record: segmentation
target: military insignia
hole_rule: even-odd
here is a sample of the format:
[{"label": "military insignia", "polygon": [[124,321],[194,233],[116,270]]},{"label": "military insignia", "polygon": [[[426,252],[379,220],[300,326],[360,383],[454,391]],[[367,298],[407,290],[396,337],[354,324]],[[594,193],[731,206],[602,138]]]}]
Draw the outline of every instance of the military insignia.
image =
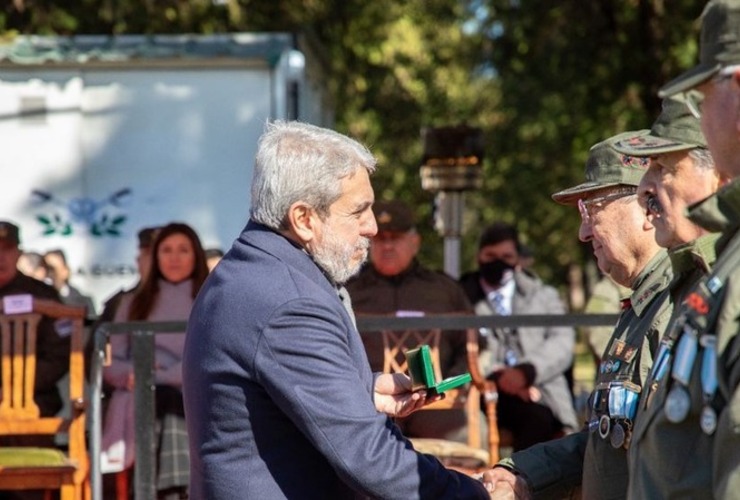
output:
[{"label": "military insignia", "polygon": [[626,344],[625,342],[620,340],[621,341],[616,341],[614,347],[614,355],[618,357],[620,357],[625,348]]},{"label": "military insignia", "polygon": [[685,303],[688,307],[697,312],[704,315],[708,314],[709,310],[709,306],[705,298],[695,292],[693,292],[686,298]]},{"label": "military insignia", "polygon": [[611,427],[611,421],[608,415],[602,415],[599,420],[599,425],[598,430],[599,434],[602,439],[606,439],[609,434]]},{"label": "military insignia", "polygon": [[625,349],[623,358],[625,362],[630,363],[634,357],[637,351],[637,349],[633,346],[629,346]]},{"label": "military insignia", "polygon": [[700,426],[703,432],[708,435],[712,435],[715,431],[717,427],[717,416],[716,412],[712,406],[706,405],[702,410],[700,417]]},{"label": "military insignia", "polygon": [[628,167],[647,168],[649,165],[649,157],[638,157],[625,155],[621,155],[621,162],[624,167]]},{"label": "military insignia", "polygon": [[676,384],[670,391],[666,399],[664,411],[667,419],[673,423],[680,423],[685,419],[689,412],[691,404],[690,394],[686,388],[677,384]]},{"label": "military insignia", "polygon": [[[648,135],[644,135],[631,138],[625,141],[620,141],[617,145],[629,146],[629,149],[638,150],[650,150],[658,148],[673,147],[682,146],[682,143],[677,142]],[[640,157],[646,159],[648,157]]]},{"label": "military insignia", "polygon": [[626,434],[624,426],[618,422],[613,425],[611,430],[610,437],[610,443],[612,447],[616,449],[620,448],[625,444]]},{"label": "military insignia", "polygon": [[[624,362],[629,363],[631,362],[635,355],[637,350],[636,347],[629,345],[623,341],[615,341],[612,351],[613,356]],[[619,364],[615,367],[618,368]]]},{"label": "military insignia", "polygon": [[652,295],[660,289],[661,285],[660,283],[655,283],[649,287],[639,296],[635,302],[639,306],[646,300],[652,297]]}]

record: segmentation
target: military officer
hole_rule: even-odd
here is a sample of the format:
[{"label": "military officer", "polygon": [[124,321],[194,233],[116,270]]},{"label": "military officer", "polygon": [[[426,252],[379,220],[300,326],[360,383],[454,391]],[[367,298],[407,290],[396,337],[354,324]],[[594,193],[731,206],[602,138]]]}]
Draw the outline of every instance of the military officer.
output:
[{"label": "military officer", "polygon": [[740,311],[740,189],[740,139],[738,135],[740,87],[740,6],[739,0],[723,0],[708,2],[702,17],[700,63],[661,89],[661,95],[681,94],[701,120],[702,127],[719,172],[732,180],[713,196],[690,208],[689,217],[702,226],[723,233],[717,244],[719,256],[711,273],[700,281],[680,307],[662,342],[664,348],[649,379],[650,390],[640,403],[638,423],[630,452],[630,477],[629,494],[631,498],[681,497],[686,498],[740,498],[740,392],[737,385],[740,380],[740,342],[738,338]]},{"label": "military officer", "polygon": [[[660,337],[668,324],[673,306],[714,261],[714,243],[718,237],[687,221],[682,210],[685,205],[708,195],[717,189],[719,181],[697,121],[682,101],[668,100],[651,130],[621,134],[607,141],[617,164],[633,164],[650,166],[639,183],[642,202],[633,199],[641,218],[639,228],[650,228],[649,236],[653,244],[660,243],[669,247],[668,259],[663,251],[646,263],[632,281],[626,281],[614,266],[606,271],[619,283],[631,286],[633,292],[604,353],[591,402],[591,415],[587,431],[513,455],[500,469],[508,469],[518,476],[496,469],[487,473],[489,481],[508,481],[524,498],[531,494],[537,497],[560,496],[581,482],[584,498],[624,498],[627,493],[627,450],[630,446],[637,407]],[[592,233],[595,253],[600,265],[613,246],[633,247],[635,235],[645,236],[626,226],[630,219],[615,211],[591,214],[589,207],[594,205],[594,197],[581,197],[578,202],[583,218],[579,236],[587,242]],[[556,201],[567,202],[572,189],[553,195]],[[611,238],[598,237],[605,229],[599,225],[612,228]],[[675,174],[667,183],[660,173],[669,171]],[[653,211],[642,209],[650,198]]]}]

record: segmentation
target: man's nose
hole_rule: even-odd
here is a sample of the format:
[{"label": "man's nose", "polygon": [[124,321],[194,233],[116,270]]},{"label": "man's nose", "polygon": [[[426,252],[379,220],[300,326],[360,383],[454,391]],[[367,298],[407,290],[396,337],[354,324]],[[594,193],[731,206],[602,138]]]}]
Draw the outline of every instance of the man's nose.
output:
[{"label": "man's nose", "polygon": [[592,226],[590,222],[586,222],[582,220],[579,229],[578,236],[580,241],[585,242],[590,242],[593,238]]}]

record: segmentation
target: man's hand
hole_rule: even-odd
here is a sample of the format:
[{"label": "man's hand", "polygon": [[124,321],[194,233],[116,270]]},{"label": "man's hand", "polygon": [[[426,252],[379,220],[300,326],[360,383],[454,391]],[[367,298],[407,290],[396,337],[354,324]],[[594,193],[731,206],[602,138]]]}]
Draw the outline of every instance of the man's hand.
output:
[{"label": "man's hand", "polygon": [[479,478],[491,495],[491,499],[505,499],[528,500],[532,499],[527,483],[522,477],[517,475],[505,468],[501,467],[495,467],[484,472]]},{"label": "man's hand", "polygon": [[374,391],[374,400],[376,409],[381,412],[393,417],[405,417],[426,405],[442,398],[442,396],[427,397],[427,392],[423,390],[411,392],[411,379],[404,374],[398,373],[392,374],[382,374],[376,380]]},{"label": "man's hand", "polygon": [[495,485],[495,490],[489,492],[491,500],[516,500],[517,498],[514,490],[510,484],[506,482],[500,481]]},{"label": "man's hand", "polygon": [[529,387],[527,381],[526,377],[523,371],[515,367],[509,367],[499,370],[496,374],[496,383],[499,390],[504,393],[518,397],[525,401],[538,401],[539,398],[534,399],[531,389],[535,388]]}]

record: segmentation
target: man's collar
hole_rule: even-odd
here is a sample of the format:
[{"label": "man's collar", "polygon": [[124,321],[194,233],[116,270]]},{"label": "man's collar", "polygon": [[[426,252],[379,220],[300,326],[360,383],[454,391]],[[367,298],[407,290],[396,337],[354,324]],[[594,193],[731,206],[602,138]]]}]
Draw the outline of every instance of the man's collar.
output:
[{"label": "man's collar", "polygon": [[720,233],[711,233],[702,236],[692,241],[670,250],[669,255],[674,274],[676,276],[690,272],[698,268],[708,274],[717,257],[716,250],[716,243],[720,236]]},{"label": "man's collar", "polygon": [[735,179],[707,198],[689,207],[688,208],[688,218],[697,224],[711,232],[723,232],[730,228],[740,224],[740,179]]}]

